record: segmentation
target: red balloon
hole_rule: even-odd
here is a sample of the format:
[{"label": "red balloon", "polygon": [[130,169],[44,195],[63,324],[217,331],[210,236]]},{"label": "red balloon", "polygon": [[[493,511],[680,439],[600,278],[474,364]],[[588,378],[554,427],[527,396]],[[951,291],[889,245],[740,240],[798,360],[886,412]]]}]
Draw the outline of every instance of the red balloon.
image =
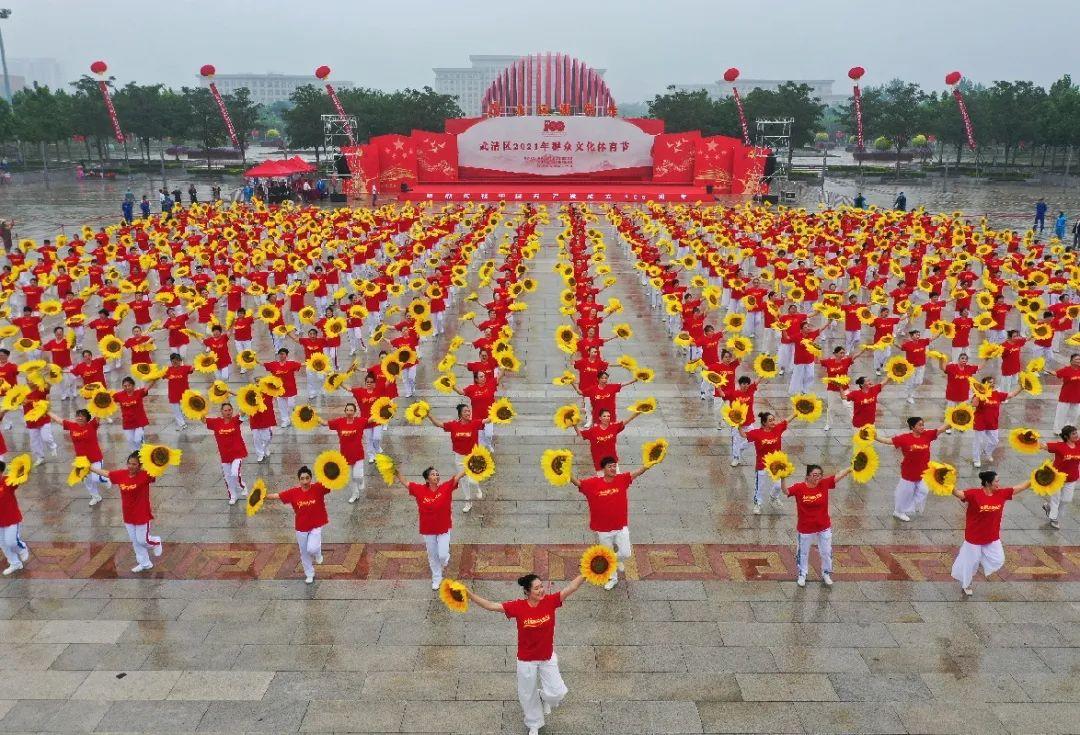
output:
[{"label": "red balloon", "polygon": [[210,64],[206,64],[200,67],[200,75],[204,77],[210,77],[215,75],[216,71],[214,65]]},{"label": "red balloon", "polygon": [[962,76],[961,72],[957,71],[952,71],[945,76],[945,83],[948,85],[955,85],[961,80]]},{"label": "red balloon", "polygon": [[849,69],[848,74],[849,78],[857,82],[865,73],[865,69],[860,66],[856,66]]},{"label": "red balloon", "polygon": [[315,71],[315,76],[319,79],[326,79],[330,74],[330,66],[323,65],[318,67]]},{"label": "red balloon", "polygon": [[723,77],[725,81],[729,82],[733,82],[739,77],[740,73],[738,68],[733,67],[725,70]]},{"label": "red balloon", "polygon": [[108,68],[106,62],[98,60],[93,62],[90,66],[90,71],[95,74],[104,74]]}]

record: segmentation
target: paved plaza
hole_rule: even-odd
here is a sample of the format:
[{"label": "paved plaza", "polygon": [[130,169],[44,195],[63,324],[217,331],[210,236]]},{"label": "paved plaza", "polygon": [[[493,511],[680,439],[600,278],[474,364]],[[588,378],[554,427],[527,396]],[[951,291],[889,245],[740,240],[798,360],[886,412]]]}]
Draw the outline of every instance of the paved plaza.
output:
[{"label": "paved plaza", "polygon": [[[624,352],[657,371],[656,382],[623,390],[618,405],[654,395],[660,410],[637,420],[619,437],[624,469],[640,466],[640,444],[661,436],[672,443],[666,461],[634,483],[629,493],[634,556],[614,591],[587,586],[560,610],[555,644],[569,693],[542,733],[1074,733],[1080,730],[1080,520],[1071,506],[1058,532],[1049,529],[1038,498],[1027,492],[1007,507],[1003,527],[1007,568],[965,600],[948,570],[963,536],[964,507],[953,498],[930,497],[926,513],[906,525],[891,518],[899,455],[881,446],[882,469],[867,487],[845,480],[832,495],[836,586],[821,587],[816,551],[807,588],[795,587],[793,503],[751,515],[751,450],[740,467],[729,467],[729,434],[697,392],[621,245],[605,227],[609,261],[620,283],[606,293],[622,300],[635,338],[605,347],[609,360]],[[369,465],[367,496],[350,506],[343,492],[330,496],[324,560],[314,585],[304,585],[288,507],[272,503],[254,517],[227,505],[213,436],[198,425],[176,434],[161,385],[153,388],[150,439],[184,450],[182,468],[154,484],[154,508],[165,552],[151,573],[137,578],[115,490],[92,510],[80,489],[66,486],[69,451],[61,434],[61,457],[39,468],[19,494],[32,559],[20,576],[0,582],[0,732],[524,733],[514,680],[515,632],[511,622],[473,606],[465,615],[453,615],[433,595],[413,502],[400,488],[387,488]],[[551,339],[560,317],[553,223],[532,266],[541,288],[526,297],[513,342],[524,367],[502,381],[519,417],[496,430],[496,474],[468,515],[455,502],[451,575],[494,601],[518,597],[514,578],[533,570],[556,581],[572,578],[583,546],[593,543],[583,500],[572,486],[554,488],[543,479],[538,460],[545,448],[572,448],[578,475],[588,472],[586,444],[552,424],[553,410],[576,396],[551,382],[567,365]],[[264,464],[244,463],[246,480],[264,477],[273,490],[288,486],[297,467],[338,442],[330,431],[302,432],[275,429],[274,452]],[[446,434],[430,425],[415,427],[397,420],[385,439],[386,450],[413,480],[430,463],[449,474],[452,459]],[[848,465],[851,433],[846,413],[825,434],[822,422],[792,427],[783,447],[798,465],[813,461],[832,471]],[[931,368],[912,408],[888,387],[879,408],[878,432],[897,434],[909,415],[941,416],[944,375]],[[417,393],[440,419],[449,417],[456,401],[429,388],[463,308],[458,302],[448,316],[449,333],[424,344]],[[1003,409],[1003,426],[1033,425],[1049,433],[1058,382],[1050,377],[1044,395],[1011,400]],[[953,434],[935,443],[935,459],[956,464],[965,487],[976,483],[967,435]],[[994,466],[1006,483],[1020,482],[1037,462],[1001,448]],[[759,390],[759,407],[787,412],[787,382],[780,378]],[[118,467],[127,451],[117,424],[102,432],[107,467]],[[336,416],[347,399],[344,393],[320,399],[322,415]],[[27,439],[19,426],[10,442],[21,452]]]}]

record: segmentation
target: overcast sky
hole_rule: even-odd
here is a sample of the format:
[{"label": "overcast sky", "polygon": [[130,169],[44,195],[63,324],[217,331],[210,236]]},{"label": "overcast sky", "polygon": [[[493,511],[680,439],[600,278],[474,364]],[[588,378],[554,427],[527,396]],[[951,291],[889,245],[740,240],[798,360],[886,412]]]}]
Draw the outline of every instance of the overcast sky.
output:
[{"label": "overcast sky", "polygon": [[1,0],[14,14],[1,24],[8,57],[55,57],[68,78],[78,77],[94,59],[105,59],[119,82],[164,82],[173,86],[194,85],[200,64],[214,63],[219,72],[311,73],[318,64],[328,64],[337,78],[380,89],[433,85],[432,67],[467,66],[469,54],[522,54],[547,51],[564,51],[607,71],[607,80],[619,102],[644,101],[670,84],[714,82],[728,66],[739,66],[745,78],[845,78],[847,69],[857,64],[867,67],[866,85],[898,77],[914,80],[929,88],[942,88],[944,73],[956,68],[975,81],[1029,79],[1047,85],[1065,72],[1080,76],[1080,0],[790,0],[724,1],[548,0],[527,3],[514,0],[380,0],[375,3],[338,0],[212,0],[147,1],[113,0]]}]

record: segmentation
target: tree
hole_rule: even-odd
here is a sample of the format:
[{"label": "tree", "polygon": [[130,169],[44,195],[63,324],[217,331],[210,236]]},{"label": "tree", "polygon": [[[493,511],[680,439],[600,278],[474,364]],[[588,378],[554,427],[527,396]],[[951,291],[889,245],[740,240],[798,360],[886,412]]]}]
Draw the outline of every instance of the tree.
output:
[{"label": "tree", "polygon": [[13,96],[14,131],[17,138],[30,143],[48,144],[71,136],[69,104],[69,96],[60,91],[54,93],[47,87],[34,84],[34,88],[21,90]]},{"label": "tree", "polygon": [[16,121],[13,112],[12,107],[6,100],[0,99],[0,144],[8,142],[15,138]]},{"label": "tree", "polygon": [[304,85],[297,88],[290,97],[293,107],[282,113],[285,123],[285,131],[289,145],[302,148],[311,148],[315,150],[317,163],[324,141],[323,126],[321,116],[325,114],[335,114],[334,108],[325,91],[311,85]]},{"label": "tree", "polygon": [[150,141],[163,139],[170,128],[170,122],[166,116],[171,113],[163,98],[167,94],[172,94],[170,90],[166,90],[163,85],[139,85],[132,82],[116,92],[114,96],[114,105],[125,130],[134,135],[139,144],[140,154],[150,161]]},{"label": "tree", "polygon": [[[69,84],[74,89],[70,99],[70,117],[72,133],[83,137],[86,145],[87,157],[91,157],[91,142],[96,149],[99,160],[106,160],[108,140],[114,136],[112,125],[108,113],[98,82],[87,75],[82,75],[79,79]],[[111,87],[113,80],[111,76],[105,83]]]},{"label": "tree", "polygon": [[990,139],[1004,147],[1004,164],[1010,163],[1010,151],[1014,157],[1021,141],[1034,141],[1038,131],[1038,120],[1046,100],[1046,92],[1032,83],[1024,81],[1012,82],[999,81],[987,90],[985,110],[983,116]]},{"label": "tree", "polygon": [[733,100],[711,98],[706,90],[678,90],[673,86],[669,86],[667,93],[656,96],[647,103],[649,117],[661,119],[665,121],[665,130],[673,133],[700,130],[705,136],[718,135],[741,136],[740,128]]},{"label": "tree", "polygon": [[[864,127],[866,131],[885,136],[891,141],[896,152],[896,173],[899,178],[900,162],[900,155],[926,120],[925,110],[922,106],[926,98],[919,85],[895,79],[884,86],[866,88],[862,93],[862,106]],[[849,108],[853,119],[853,109]]]},{"label": "tree", "polygon": [[808,85],[785,82],[773,90],[754,89],[747,94],[744,101],[749,120],[792,118],[791,133],[791,142],[794,147],[808,146],[812,143],[815,131],[819,129],[826,106],[817,98],[812,96],[813,88]]},{"label": "tree", "polygon": [[190,113],[190,122],[189,129],[191,137],[199,142],[205,149],[208,170],[212,169],[212,156],[211,149],[224,143],[227,137],[227,133],[217,105],[208,88],[202,87],[191,88],[182,86],[181,93]]},{"label": "tree", "polygon": [[233,125],[241,154],[242,160],[246,165],[246,150],[250,141],[252,130],[257,126],[262,105],[253,102],[250,97],[250,90],[243,86],[231,94],[223,96],[223,100]]}]

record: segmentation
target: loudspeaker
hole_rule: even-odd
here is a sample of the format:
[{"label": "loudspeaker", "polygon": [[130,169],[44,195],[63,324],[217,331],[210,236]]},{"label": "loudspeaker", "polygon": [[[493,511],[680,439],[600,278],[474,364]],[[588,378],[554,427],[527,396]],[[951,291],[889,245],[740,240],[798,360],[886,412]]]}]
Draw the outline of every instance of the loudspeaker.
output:
[{"label": "loudspeaker", "polygon": [[777,165],[776,155],[772,152],[766,159],[763,173],[765,181],[770,181],[776,171]]},{"label": "loudspeaker", "polygon": [[350,171],[346,157],[341,154],[334,154],[334,163],[336,171],[340,174],[346,176],[350,175],[351,171]]},{"label": "loudspeaker", "polygon": [[768,194],[760,196],[760,200],[762,204],[772,204],[774,205],[779,204],[779,195]]}]

